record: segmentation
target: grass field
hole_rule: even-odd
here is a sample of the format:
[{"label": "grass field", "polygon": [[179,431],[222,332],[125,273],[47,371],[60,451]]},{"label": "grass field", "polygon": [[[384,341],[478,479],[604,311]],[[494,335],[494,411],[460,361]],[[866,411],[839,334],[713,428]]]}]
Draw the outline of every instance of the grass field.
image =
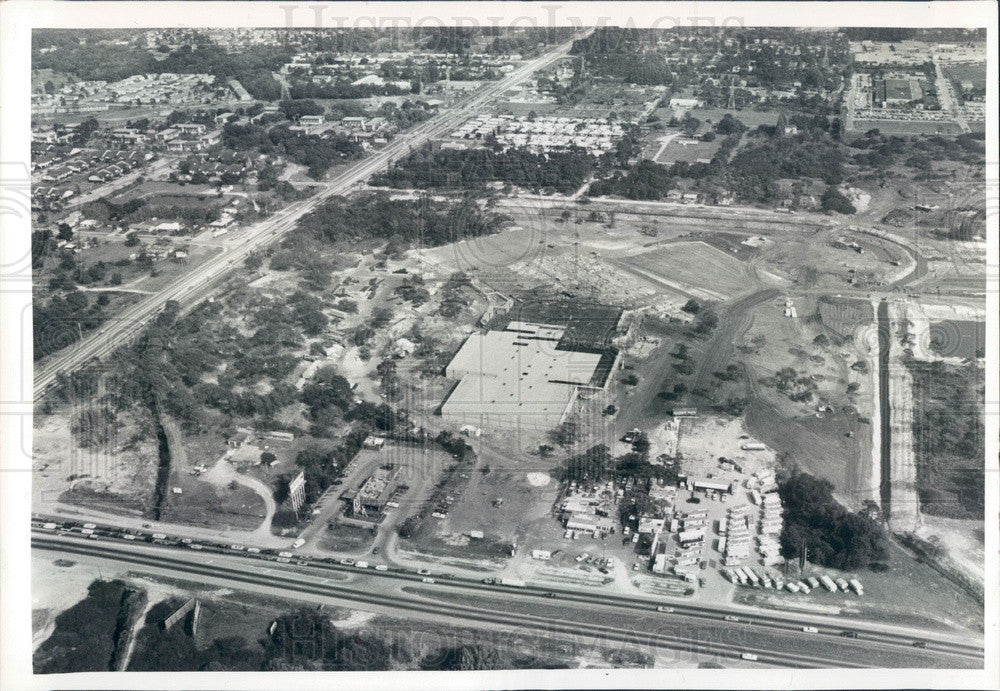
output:
[{"label": "grass field", "polygon": [[936,362],[911,361],[908,366],[913,376],[914,419],[914,445],[917,463],[917,479],[922,511],[929,514],[955,518],[982,518],[984,510],[983,461],[984,453],[984,424],[980,414],[982,404],[982,372],[976,367],[959,368]]},{"label": "grass field", "polygon": [[729,256],[721,251],[702,242],[671,243],[649,252],[627,258],[628,263],[653,280],[658,280],[703,299],[716,300],[725,300],[747,288],[747,282],[742,273],[740,261]]},{"label": "grass field", "polygon": [[681,161],[689,163],[694,163],[700,160],[711,160],[721,145],[723,138],[717,138],[713,141],[684,144],[679,143],[679,138],[673,140],[666,146],[661,154],[656,158],[655,162],[663,164],[670,164]]},{"label": "grass field", "polygon": [[930,327],[930,348],[936,353],[944,357],[957,357],[969,359],[974,359],[981,353],[985,352],[986,338],[986,322],[947,320],[940,322],[933,322]]}]

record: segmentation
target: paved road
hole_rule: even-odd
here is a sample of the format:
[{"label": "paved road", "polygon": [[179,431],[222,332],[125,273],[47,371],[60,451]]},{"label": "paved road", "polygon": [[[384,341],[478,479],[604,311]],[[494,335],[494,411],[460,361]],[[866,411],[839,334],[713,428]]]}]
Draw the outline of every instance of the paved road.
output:
[{"label": "paved road", "polygon": [[[788,667],[919,667],[974,668],[982,665],[982,648],[955,637],[897,632],[886,626],[859,626],[833,617],[781,616],[677,604],[671,612],[657,612],[658,601],[650,598],[629,598],[554,589],[514,588],[436,577],[425,583],[426,576],[394,571],[379,572],[323,563],[282,564],[265,555],[234,555],[175,547],[87,539],[80,535],[34,534],[32,548],[78,560],[108,560],[134,571],[167,575],[205,584],[249,590],[265,586],[289,598],[321,603],[326,597],[364,609],[385,608],[394,615],[442,617],[465,624],[526,630],[553,636],[571,635],[738,659],[745,651],[757,654],[760,663]],[[844,626],[858,632],[858,639],[841,637]],[[803,625],[815,625],[818,633],[803,633]],[[914,648],[914,640],[922,641],[925,648]]]},{"label": "paved road", "polygon": [[36,367],[34,382],[34,399],[38,400],[60,372],[68,372],[80,367],[93,358],[99,358],[111,352],[140,331],[168,301],[174,300],[182,303],[199,299],[216,279],[232,270],[250,254],[295,228],[298,220],[330,197],[348,192],[351,188],[403,158],[430,140],[452,130],[490,101],[567,54],[574,41],[591,33],[593,29],[588,30],[520,67],[502,80],[488,85],[468,98],[415,127],[375,154],[352,165],[329,182],[321,191],[309,198],[286,207],[271,217],[247,229],[240,244],[230,247],[215,261],[205,263],[179,278],[159,293],[127,309],[107,327],[48,359]]}]

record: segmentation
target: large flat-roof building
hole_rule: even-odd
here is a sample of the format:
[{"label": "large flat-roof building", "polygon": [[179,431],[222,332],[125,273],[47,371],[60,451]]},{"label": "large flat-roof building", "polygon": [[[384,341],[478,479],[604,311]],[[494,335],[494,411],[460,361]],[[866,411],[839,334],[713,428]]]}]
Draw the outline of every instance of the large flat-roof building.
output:
[{"label": "large flat-roof building", "polygon": [[562,343],[566,328],[562,326],[513,321],[504,329],[470,336],[446,368],[446,377],[460,381],[441,407],[442,418],[457,424],[472,424],[487,428],[505,428],[549,429],[561,423],[580,390],[603,391],[610,377],[608,367],[599,367],[607,353],[573,350]]}]

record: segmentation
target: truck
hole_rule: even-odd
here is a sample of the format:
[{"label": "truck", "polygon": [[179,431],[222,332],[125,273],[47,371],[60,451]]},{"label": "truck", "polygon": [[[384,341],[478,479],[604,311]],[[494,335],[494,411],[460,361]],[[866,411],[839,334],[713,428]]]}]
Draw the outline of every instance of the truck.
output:
[{"label": "truck", "polygon": [[835,582],[842,592],[847,592],[849,589],[849,584],[845,579],[841,578],[836,578]]},{"label": "truck", "polygon": [[819,580],[811,576],[806,579],[807,583],[809,584],[811,588],[816,589],[820,587],[820,584]]},{"label": "truck", "polygon": [[526,587],[526,583],[523,579],[506,577],[502,577],[499,581],[499,584],[510,587],[517,587],[521,588]]},{"label": "truck", "polygon": [[820,581],[825,588],[830,592],[837,592],[837,586],[834,582],[828,575],[825,574],[820,577]]},{"label": "truck", "polygon": [[793,593],[798,593],[800,590],[799,586],[795,583],[790,582],[785,585],[787,590]]},{"label": "truck", "polygon": [[746,566],[741,568],[743,568],[749,580],[754,587],[760,586],[760,579],[751,567]]},{"label": "truck", "polygon": [[762,443],[756,442],[746,442],[741,445],[741,449],[747,451],[762,451],[766,450],[766,445]]},{"label": "truck", "polygon": [[812,590],[804,581],[800,580],[796,584],[801,592],[807,594]]},{"label": "truck", "polygon": [[856,579],[850,579],[849,584],[854,590],[858,596],[863,596],[863,587],[861,583]]},{"label": "truck", "polygon": [[293,543],[291,548],[295,549],[299,548],[305,544],[305,540],[302,538],[297,538]]}]

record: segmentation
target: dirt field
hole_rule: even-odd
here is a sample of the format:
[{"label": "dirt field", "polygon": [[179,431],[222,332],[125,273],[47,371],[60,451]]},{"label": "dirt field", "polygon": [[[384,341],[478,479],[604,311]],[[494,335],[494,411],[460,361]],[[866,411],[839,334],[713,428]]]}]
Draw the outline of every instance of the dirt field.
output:
[{"label": "dirt field", "polygon": [[32,487],[35,507],[59,500],[114,512],[141,513],[151,500],[156,469],[157,455],[155,442],[142,438],[142,424],[127,413],[118,414],[118,423],[107,442],[85,448],[78,445],[78,437],[72,431],[72,425],[82,411],[72,405],[54,415],[36,415],[33,437],[33,467],[36,472]]},{"label": "dirt field", "polygon": [[702,242],[686,243],[677,242],[662,248],[630,256],[622,260],[621,267],[625,268],[626,261],[633,272],[650,280],[656,285],[674,289],[704,300],[725,300],[748,288],[741,263],[713,247]]}]

